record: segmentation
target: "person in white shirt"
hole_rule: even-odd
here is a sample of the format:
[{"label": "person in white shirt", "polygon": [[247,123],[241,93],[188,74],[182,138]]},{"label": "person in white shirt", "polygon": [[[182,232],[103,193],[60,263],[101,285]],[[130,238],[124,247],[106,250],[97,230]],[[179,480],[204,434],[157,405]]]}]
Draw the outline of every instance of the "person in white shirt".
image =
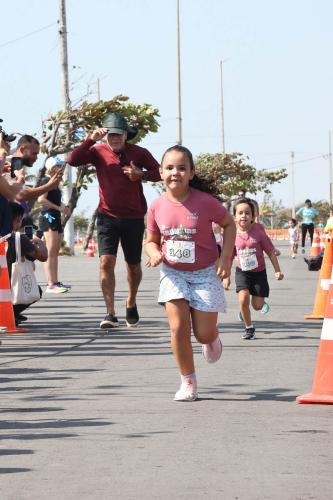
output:
[{"label": "person in white shirt", "polygon": [[290,242],[290,249],[291,257],[295,260],[296,256],[298,249],[299,234],[297,226],[297,220],[293,218],[288,221],[289,226],[288,230]]}]

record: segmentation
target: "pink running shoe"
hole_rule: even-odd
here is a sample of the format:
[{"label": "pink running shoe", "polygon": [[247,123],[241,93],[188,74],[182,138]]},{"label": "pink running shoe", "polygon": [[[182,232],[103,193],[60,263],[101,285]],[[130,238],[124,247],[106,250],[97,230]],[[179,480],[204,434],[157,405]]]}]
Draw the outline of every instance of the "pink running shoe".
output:
[{"label": "pink running shoe", "polygon": [[217,362],[220,358],[222,354],[222,344],[221,340],[219,336],[217,336],[217,337],[212,343],[208,344],[203,344],[202,347],[202,352],[203,356],[208,363],[213,363]]},{"label": "pink running shoe", "polygon": [[189,402],[194,401],[198,398],[197,387],[196,383],[192,380],[190,379],[181,383],[180,389],[177,391],[174,397],[174,401],[180,401]]}]

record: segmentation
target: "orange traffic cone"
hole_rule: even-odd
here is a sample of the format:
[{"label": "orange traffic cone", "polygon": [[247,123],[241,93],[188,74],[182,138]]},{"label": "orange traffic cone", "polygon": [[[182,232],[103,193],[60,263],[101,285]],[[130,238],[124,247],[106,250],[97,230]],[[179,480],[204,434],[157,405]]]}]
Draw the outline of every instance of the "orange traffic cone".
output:
[{"label": "orange traffic cone", "polygon": [[12,301],[12,297],[9,279],[6,256],[6,243],[1,241],[0,246],[0,290],[0,326],[6,328],[5,333],[23,333],[27,331],[26,329],[17,328],[15,322]]},{"label": "orange traffic cone", "polygon": [[296,398],[298,403],[312,403],[333,404],[333,319],[333,265],[332,267],[331,278],[330,283],[330,287],[324,314],[324,320],[322,329],[319,349],[318,353],[313,385],[311,393],[300,396]]},{"label": "orange traffic cone", "polygon": [[87,250],[86,255],[88,257],[95,257],[95,255],[96,247],[93,239],[90,239]]},{"label": "orange traffic cone", "polygon": [[320,249],[323,250],[325,249],[326,239],[326,233],[324,232],[322,232],[320,236]]},{"label": "orange traffic cone", "polygon": [[321,242],[319,233],[316,229],[314,235],[310,252],[310,257],[315,256],[319,254],[321,250],[320,246],[320,242]]},{"label": "orange traffic cone", "polygon": [[325,249],[324,255],[317,287],[314,307],[312,313],[303,317],[309,321],[311,319],[323,319],[328,294],[329,290],[330,284],[331,271],[333,262],[333,240],[329,239],[326,244]]}]

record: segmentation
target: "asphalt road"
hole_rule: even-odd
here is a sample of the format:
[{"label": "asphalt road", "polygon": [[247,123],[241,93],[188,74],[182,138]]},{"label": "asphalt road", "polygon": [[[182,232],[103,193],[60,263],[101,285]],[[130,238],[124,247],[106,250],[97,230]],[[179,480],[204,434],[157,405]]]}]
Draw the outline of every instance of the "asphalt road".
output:
[{"label": "asphalt road", "polygon": [[[158,270],[146,269],[138,301],[142,324],[136,329],[126,329],[124,321],[126,279],[122,262],[117,266],[117,314],[122,323],[119,329],[107,333],[99,330],[98,325],[105,312],[98,281],[98,258],[62,257],[60,279],[73,285],[72,291],[65,295],[47,297],[31,308],[27,333],[2,335],[0,370],[2,394],[1,400],[0,500],[144,499],[243,499],[332,499],[333,483],[333,405],[297,405],[295,397],[311,390],[322,322],[304,321],[303,315],[312,311],[318,273],[308,271],[300,255],[294,262],[289,258],[287,245],[282,241],[280,263],[287,278],[282,282],[273,281],[273,267],[268,263],[271,288],[271,311],[266,317],[256,312],[257,340],[245,341],[241,339],[242,328],[237,319],[237,298],[234,287],[227,293],[228,313],[220,316],[220,327],[225,351],[218,365],[206,365],[198,343],[194,345],[200,399],[193,403],[175,403],[173,397],[180,381],[170,350],[168,328],[163,308],[157,305]],[[37,272],[43,282],[42,267]]]}]

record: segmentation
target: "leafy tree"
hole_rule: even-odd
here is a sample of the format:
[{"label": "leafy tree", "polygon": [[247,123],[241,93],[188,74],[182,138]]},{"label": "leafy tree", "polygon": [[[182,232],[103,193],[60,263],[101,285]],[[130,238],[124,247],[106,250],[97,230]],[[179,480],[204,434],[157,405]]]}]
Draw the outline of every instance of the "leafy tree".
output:
[{"label": "leafy tree", "polygon": [[274,225],[275,209],[274,211],[274,207],[275,203],[273,199],[272,201],[272,197],[271,193],[265,193],[264,197],[263,202],[260,206],[259,210],[260,216],[259,215],[260,221],[261,223],[272,228]]},{"label": "leafy tree", "polygon": [[216,195],[225,200],[236,193],[242,188],[251,193],[255,194],[259,191],[269,193],[268,187],[272,184],[278,182],[287,177],[287,173],[285,169],[270,171],[265,169],[257,170],[251,165],[247,163],[248,157],[236,152],[225,154],[220,153],[214,154],[208,153],[199,155],[195,160],[196,171],[199,177],[203,178],[215,185],[214,190]]},{"label": "leafy tree", "polygon": [[[260,208],[261,216],[261,221],[268,227],[271,223],[270,217],[273,216],[273,224],[275,228],[283,228],[287,226],[288,221],[292,215],[292,207],[283,207],[281,200],[278,201],[272,200],[268,194],[267,198],[265,195],[263,203]],[[329,215],[329,205],[328,201],[324,200],[320,200],[313,203],[313,207],[318,210],[319,214],[314,221],[315,224],[321,222],[325,223]],[[304,202],[296,206],[296,213],[299,208],[304,207]]]},{"label": "leafy tree", "polygon": [[74,227],[75,231],[86,231],[88,227],[89,223],[89,219],[88,218],[84,216],[84,212],[81,212],[81,213],[74,216]]}]

